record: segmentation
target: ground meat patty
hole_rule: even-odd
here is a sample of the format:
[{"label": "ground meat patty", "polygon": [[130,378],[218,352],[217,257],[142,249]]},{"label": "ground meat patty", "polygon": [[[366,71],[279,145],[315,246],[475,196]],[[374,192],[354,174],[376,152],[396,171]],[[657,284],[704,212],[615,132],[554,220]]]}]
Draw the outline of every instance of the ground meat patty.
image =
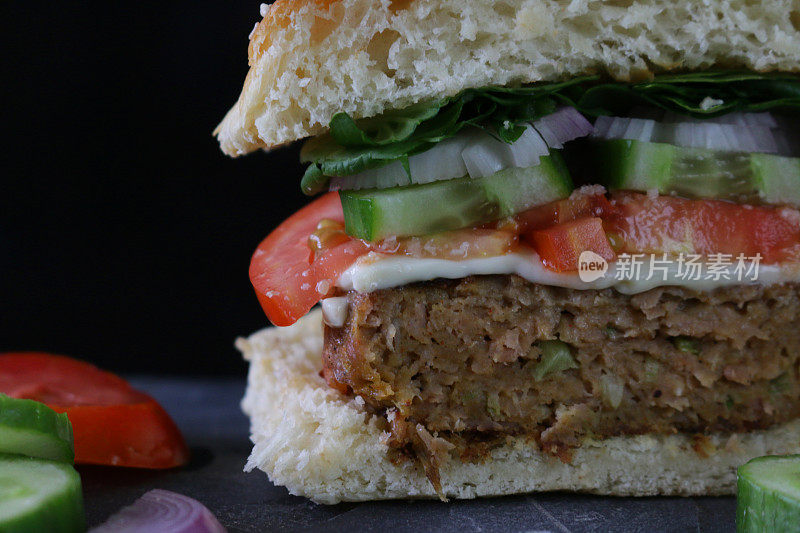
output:
[{"label": "ground meat patty", "polygon": [[[494,436],[529,435],[546,450],[568,461],[570,452],[586,435],[598,438],[625,434],[722,431],[739,432],[766,427],[800,417],[800,333],[800,285],[744,286],[701,292],[666,286],[635,295],[623,295],[613,290],[576,290],[532,284],[516,276],[477,276],[458,280],[438,280],[364,294],[350,293],[348,316],[345,327],[325,329],[324,373],[330,384],[362,396],[373,409],[387,414],[398,445],[431,436],[451,442],[481,440]],[[549,339],[566,342],[574,360],[570,368],[544,372],[542,348]]]}]

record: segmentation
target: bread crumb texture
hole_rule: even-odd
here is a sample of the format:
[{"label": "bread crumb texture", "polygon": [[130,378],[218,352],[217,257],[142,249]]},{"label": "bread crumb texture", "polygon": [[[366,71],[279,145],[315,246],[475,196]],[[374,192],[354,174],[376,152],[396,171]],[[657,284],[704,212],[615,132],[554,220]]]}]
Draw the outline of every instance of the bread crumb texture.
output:
[{"label": "bread crumb texture", "polygon": [[268,9],[252,33],[249,48],[250,69],[238,101],[215,131],[224,152],[234,157],[260,148],[270,148],[325,131],[332,115],[343,110],[357,118],[374,116],[388,109],[405,107],[421,100],[453,95],[466,88],[557,80],[588,73],[605,72],[621,80],[643,80],[658,72],[715,67],[794,72],[800,70],[800,0],[298,0],[279,0]]},{"label": "bread crumb texture", "polygon": [[[241,406],[251,419],[253,450],[244,470],[262,469],[273,483],[287,487],[292,494],[307,497],[318,503],[401,498],[437,498],[436,493],[421,468],[411,461],[395,464],[388,460],[385,439],[375,417],[365,412],[364,405],[329,388],[319,374],[321,369],[322,327],[320,311],[314,311],[291,327],[265,329],[235,343],[250,363],[248,387]],[[461,498],[559,490],[577,491],[608,495],[722,495],[735,493],[737,466],[756,456],[800,452],[800,420],[773,429],[737,435],[686,436],[682,435],[621,437],[587,442],[575,451],[571,465],[540,452],[532,442],[511,438],[507,444],[493,450],[488,460],[481,463],[446,462],[441,470],[443,492],[449,497]]]}]

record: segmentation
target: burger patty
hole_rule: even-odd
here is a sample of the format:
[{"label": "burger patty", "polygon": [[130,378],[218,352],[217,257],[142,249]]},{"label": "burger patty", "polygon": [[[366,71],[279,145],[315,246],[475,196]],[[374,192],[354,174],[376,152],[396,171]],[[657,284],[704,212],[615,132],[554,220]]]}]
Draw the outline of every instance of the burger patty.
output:
[{"label": "burger patty", "polygon": [[[427,449],[509,435],[526,435],[538,442],[541,448],[566,460],[583,439],[649,433],[741,432],[766,427],[800,417],[800,284],[737,286],[701,292],[678,287],[661,287],[630,296],[612,290],[576,290],[534,284],[516,276],[474,276],[459,280],[437,280],[364,294],[348,293],[348,319],[342,328],[325,327],[324,374],[330,385],[361,396],[372,409],[386,414],[396,447],[420,441]],[[556,347],[562,357],[545,356]]]}]

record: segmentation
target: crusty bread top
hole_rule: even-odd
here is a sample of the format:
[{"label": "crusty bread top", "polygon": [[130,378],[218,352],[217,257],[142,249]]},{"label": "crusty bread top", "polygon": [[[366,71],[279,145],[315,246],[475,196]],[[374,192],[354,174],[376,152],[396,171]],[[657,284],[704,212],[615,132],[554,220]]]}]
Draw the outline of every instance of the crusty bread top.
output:
[{"label": "crusty bread top", "polygon": [[335,112],[345,111],[357,118],[373,116],[392,108],[401,108],[425,99],[453,95],[466,88],[554,80],[598,71],[622,80],[644,79],[663,71],[678,69],[745,68],[761,71],[800,72],[800,0],[317,0],[278,0],[272,6],[262,5],[262,19],[250,35],[249,70],[241,95],[215,131],[223,151],[233,157],[261,148],[271,148],[323,132]]}]

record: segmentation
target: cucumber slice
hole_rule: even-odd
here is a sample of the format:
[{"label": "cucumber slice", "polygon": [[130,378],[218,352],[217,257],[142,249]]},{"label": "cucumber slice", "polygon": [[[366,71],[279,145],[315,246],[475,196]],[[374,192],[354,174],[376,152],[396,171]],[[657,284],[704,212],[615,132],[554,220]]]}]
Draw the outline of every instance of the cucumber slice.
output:
[{"label": "cucumber slice", "polygon": [[645,191],[656,188],[660,190],[668,184],[672,175],[672,167],[675,156],[675,147],[667,144],[642,142],[626,140],[613,140],[595,143],[594,151],[599,164],[595,166],[595,171],[599,174],[598,179],[610,189],[621,189]]},{"label": "cucumber slice", "polygon": [[750,155],[750,161],[755,182],[761,193],[763,200],[768,203],[791,203],[795,205],[799,203],[797,199],[800,194],[800,159],[769,154],[759,154],[755,153]]},{"label": "cucumber slice", "polygon": [[72,427],[66,414],[57,413],[45,405],[32,400],[15,399],[0,393],[0,453],[8,453],[72,463],[74,459],[73,436]]},{"label": "cucumber slice", "polygon": [[540,159],[540,164],[534,167],[505,169],[487,177],[475,179],[467,177],[418,185],[391,188],[340,192],[344,214],[346,231],[349,235],[372,242],[390,236],[403,236],[422,235],[467,227],[512,215],[538,205],[566,197],[571,193],[573,186],[560,154],[554,152]]},{"label": "cucumber slice", "polygon": [[679,147],[672,144],[644,142],[632,140],[612,140],[595,143],[598,178],[610,189],[645,191],[656,189],[662,194],[675,194],[688,197],[720,199],[752,203],[762,202],[800,205],[800,159],[769,154],[717,151],[708,149]]},{"label": "cucumber slice", "polygon": [[790,455],[786,456],[767,456],[754,459],[738,469],[737,520],[737,531],[743,533],[768,531],[773,532],[795,532],[800,530],[800,455]]},{"label": "cucumber slice", "polygon": [[86,529],[80,478],[78,474],[71,465],[64,463],[24,457],[0,454],[0,532],[26,533],[31,532],[80,532]]}]

